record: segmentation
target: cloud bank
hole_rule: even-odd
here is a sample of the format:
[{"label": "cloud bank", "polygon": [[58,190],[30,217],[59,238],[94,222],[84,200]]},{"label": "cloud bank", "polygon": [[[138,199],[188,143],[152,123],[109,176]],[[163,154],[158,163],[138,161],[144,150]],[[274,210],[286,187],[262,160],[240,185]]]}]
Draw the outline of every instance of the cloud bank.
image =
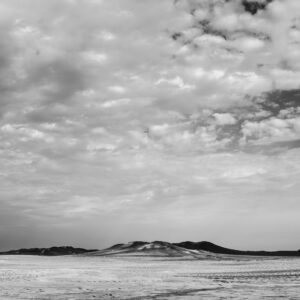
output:
[{"label": "cloud bank", "polygon": [[0,183],[0,234],[3,247],[44,246],[61,243],[98,247],[132,239],[199,240],[207,239],[234,247],[299,248],[295,241],[300,229],[295,212],[300,208],[296,198],[299,192],[300,102],[300,2],[296,0],[279,1],[171,0],[154,1],[134,0],[67,0],[39,1],[3,0],[0,5],[0,80]]}]

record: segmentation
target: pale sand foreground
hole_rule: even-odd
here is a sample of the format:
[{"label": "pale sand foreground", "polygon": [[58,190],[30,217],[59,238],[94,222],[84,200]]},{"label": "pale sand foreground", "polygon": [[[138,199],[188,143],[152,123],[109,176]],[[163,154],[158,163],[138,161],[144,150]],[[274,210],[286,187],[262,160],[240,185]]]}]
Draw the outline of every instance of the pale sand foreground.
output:
[{"label": "pale sand foreground", "polygon": [[300,259],[244,259],[211,261],[197,260],[185,260],[163,259],[147,257],[124,257],[120,258],[67,256],[63,257],[13,256],[0,256],[0,299],[85,299],[222,299],[300,299]]}]

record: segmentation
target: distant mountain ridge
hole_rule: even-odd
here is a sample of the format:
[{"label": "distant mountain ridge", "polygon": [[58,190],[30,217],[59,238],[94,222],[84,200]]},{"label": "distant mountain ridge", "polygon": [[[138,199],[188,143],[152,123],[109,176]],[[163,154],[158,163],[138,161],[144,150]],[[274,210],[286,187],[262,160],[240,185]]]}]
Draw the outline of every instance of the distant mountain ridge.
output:
[{"label": "distant mountain ridge", "polygon": [[146,256],[169,257],[188,257],[198,259],[220,258],[222,255],[267,256],[281,256],[300,257],[300,250],[296,251],[245,251],[232,249],[223,247],[207,241],[195,242],[188,241],[177,243],[170,243],[162,241],[144,242],[146,241],[135,241],[123,244],[117,244],[102,250],[93,249],[89,250],[82,248],[76,248],[69,246],[65,246],[45,248],[35,248],[12,250],[4,252],[0,252],[0,255],[34,255],[49,256],[72,255],[78,254],[92,256]]},{"label": "distant mountain ridge", "polygon": [[97,251],[96,249],[90,250],[89,250],[82,248],[76,248],[69,246],[57,246],[59,247],[41,248],[35,248],[12,250],[4,252],[0,252],[0,255],[35,255],[50,256],[69,255],[80,254]]},{"label": "distant mountain ridge", "polygon": [[187,249],[197,250],[201,250],[210,252],[218,254],[238,255],[259,256],[300,256],[300,250],[296,251],[246,251],[238,250],[222,247],[207,241],[197,242],[186,241],[186,242],[175,243],[173,244]]}]

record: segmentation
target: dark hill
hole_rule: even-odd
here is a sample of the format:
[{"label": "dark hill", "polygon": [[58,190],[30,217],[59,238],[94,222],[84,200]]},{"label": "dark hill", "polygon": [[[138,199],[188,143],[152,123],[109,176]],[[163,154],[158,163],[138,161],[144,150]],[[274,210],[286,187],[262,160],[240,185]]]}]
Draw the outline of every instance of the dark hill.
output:
[{"label": "dark hill", "polygon": [[187,242],[175,243],[175,245],[188,249],[199,250],[209,251],[210,252],[222,254],[242,254],[243,251],[236,250],[222,247],[217,245],[210,242],[205,241],[197,242],[185,241]]},{"label": "dark hill", "polygon": [[195,242],[188,241],[179,243],[171,243],[160,241],[149,242],[137,241],[136,241],[125,244],[117,244],[109,248],[100,251],[95,249],[89,250],[82,248],[76,248],[69,246],[65,246],[45,248],[35,248],[12,250],[4,252],[0,252],[0,255],[29,255],[52,256],[84,254],[95,256],[121,255],[124,256],[158,256],[181,257],[192,257],[200,259],[205,259],[215,257],[221,257],[218,255],[236,255],[259,256],[281,256],[300,257],[300,250],[296,251],[243,251],[222,247],[207,241]]},{"label": "dark hill", "polygon": [[199,250],[206,251],[219,254],[240,255],[259,256],[300,256],[300,251],[244,251],[227,248],[222,247],[207,241],[197,242],[185,241],[187,242],[175,243],[173,244],[183,248],[194,250]]},{"label": "dark hill", "polygon": [[66,255],[81,254],[96,251],[98,250],[89,250],[81,248],[76,248],[69,246],[60,246],[60,247],[40,248],[32,248],[26,249],[12,250],[4,252],[0,252],[0,255],[34,255],[51,256]]},{"label": "dark hill", "polygon": [[180,247],[174,244],[162,241],[145,242],[139,241],[134,241],[124,244],[117,244],[109,248],[85,254],[85,255],[90,256],[125,256],[164,257],[178,257],[198,259],[210,259],[215,257],[217,255],[207,252],[208,251],[194,250]]}]

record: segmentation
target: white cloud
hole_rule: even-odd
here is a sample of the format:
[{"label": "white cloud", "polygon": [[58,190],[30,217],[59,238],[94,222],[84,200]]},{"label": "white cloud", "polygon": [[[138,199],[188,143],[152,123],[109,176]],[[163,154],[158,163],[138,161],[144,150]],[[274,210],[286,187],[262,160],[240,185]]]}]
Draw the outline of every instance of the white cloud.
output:
[{"label": "white cloud", "polygon": [[118,94],[122,94],[126,92],[126,89],[124,87],[120,86],[109,86],[108,89],[113,92]]},{"label": "white cloud", "polygon": [[276,87],[279,89],[287,90],[292,89],[299,89],[300,85],[299,81],[300,71],[294,72],[296,71],[277,69],[273,69],[270,74]]},{"label": "white cloud", "polygon": [[106,41],[112,41],[116,39],[116,36],[112,33],[108,31],[102,31],[100,35],[101,38]]},{"label": "white cloud", "polygon": [[155,84],[158,85],[165,83],[183,90],[188,89],[194,89],[195,87],[195,86],[187,84],[186,85],[180,76],[176,76],[175,78],[169,79],[162,78],[158,80]]},{"label": "white cloud", "polygon": [[118,106],[122,106],[127,104],[131,102],[131,100],[127,98],[121,98],[119,99],[111,100],[107,101],[102,104],[102,107],[107,108],[115,107]]},{"label": "white cloud", "polygon": [[242,130],[243,136],[242,141],[249,139],[254,139],[253,143],[267,143],[279,141],[284,141],[296,139],[300,138],[300,119],[298,116],[297,118],[283,119],[273,117],[266,120],[260,122],[256,122],[246,121],[243,125]]},{"label": "white cloud", "polygon": [[106,54],[104,53],[91,51],[87,51],[82,54],[84,59],[91,60],[89,61],[97,63],[102,64],[106,62],[108,58]]},{"label": "white cloud", "polygon": [[47,135],[41,131],[31,128],[29,128],[21,124],[12,124],[14,125],[9,124],[5,124],[0,128],[2,132],[9,134],[15,134],[19,135],[20,140],[23,141],[27,141],[31,139],[39,139],[43,140],[47,142],[52,142],[53,138],[52,137]]},{"label": "white cloud", "polygon": [[219,125],[231,125],[236,124],[237,121],[236,118],[229,113],[214,113],[213,116],[214,116],[216,120],[216,124]]}]

